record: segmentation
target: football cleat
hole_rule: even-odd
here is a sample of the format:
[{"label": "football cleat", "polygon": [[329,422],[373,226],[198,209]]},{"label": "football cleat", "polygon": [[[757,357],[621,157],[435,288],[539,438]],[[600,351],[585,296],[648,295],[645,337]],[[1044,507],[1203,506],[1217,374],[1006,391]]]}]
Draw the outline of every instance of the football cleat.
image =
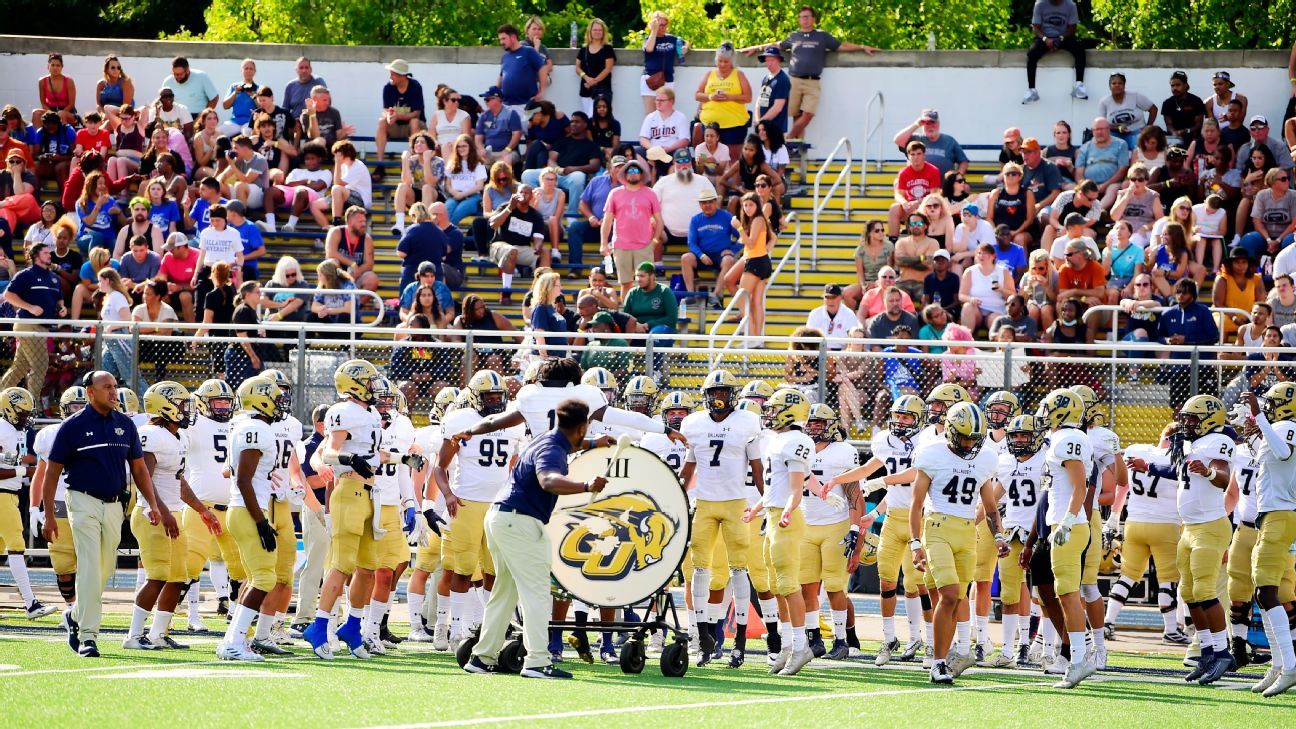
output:
[{"label": "football cleat", "polygon": [[255,652],[262,655],[291,655],[290,652],[281,648],[271,639],[254,639],[251,645],[251,649]]},{"label": "football cleat", "polygon": [[472,656],[468,662],[463,667],[466,672],[484,675],[494,675],[498,673],[498,666],[493,664],[485,664],[478,656]]},{"label": "football cleat", "polygon": [[1296,685],[1296,669],[1291,670],[1285,670],[1280,673],[1272,684],[1261,693],[1266,697],[1271,697],[1279,695]]},{"label": "football cleat", "polygon": [[972,647],[972,655],[975,665],[980,665],[984,664],[986,657],[986,651],[983,645],[979,643]]},{"label": "football cleat", "polygon": [[216,656],[221,660],[253,662],[260,662],[265,660],[264,657],[256,653],[245,645],[241,644],[228,644],[222,641],[216,648]]},{"label": "football cleat", "polygon": [[303,634],[306,628],[309,627],[309,623],[294,623],[288,627],[287,631],[288,635],[294,639],[305,639]]},{"label": "football cleat", "polygon": [[1275,665],[1271,665],[1262,679],[1251,687],[1251,692],[1256,693],[1262,693],[1268,689],[1278,678],[1282,672],[1280,668]]},{"label": "football cleat", "polygon": [[1230,653],[1226,652],[1221,652],[1216,655],[1205,673],[1198,680],[1199,685],[1208,685],[1222,678],[1224,674],[1236,668],[1236,662]]},{"label": "football cleat", "polygon": [[1238,669],[1245,668],[1250,662],[1250,647],[1247,639],[1234,636],[1231,641],[1233,658]]},{"label": "football cleat", "polygon": [[520,673],[521,677],[544,679],[571,679],[573,675],[551,664],[543,667],[524,668]]},{"label": "football cleat", "polygon": [[575,631],[567,636],[567,642],[584,662],[591,664],[594,662],[592,650],[587,637],[584,631]]},{"label": "football cleat", "polygon": [[366,658],[370,655],[361,632],[358,620],[348,619],[337,631],[337,638],[345,643],[352,654],[358,658]]},{"label": "football cleat", "polygon": [[606,664],[611,665],[620,663],[616,650],[611,646],[605,645],[601,648],[600,655],[600,659]]},{"label": "football cleat", "polygon": [[832,647],[823,657],[830,660],[842,660],[847,658],[849,654],[849,647],[847,643],[844,639],[834,639]]},{"label": "football cleat", "polygon": [[80,645],[79,634],[79,626],[76,621],[72,616],[72,610],[69,608],[63,612],[63,625],[67,633],[67,642],[71,650],[75,652],[79,652]]},{"label": "football cleat", "polygon": [[816,632],[812,634],[808,642],[808,646],[812,652],[815,658],[823,657],[827,653],[827,649],[825,645],[821,634]]},{"label": "football cleat", "polygon": [[405,640],[393,633],[384,625],[380,631],[380,638],[386,647],[391,648],[396,648]]},{"label": "football cleat", "polygon": [[929,646],[924,646],[922,662],[923,668],[929,669],[933,667],[935,661],[934,650]]},{"label": "football cleat", "polygon": [[[368,637],[363,640],[363,650],[367,652],[370,656],[375,655],[387,655],[388,651],[381,640],[372,637]],[[354,648],[351,653],[355,654]]]},{"label": "football cleat", "polygon": [[973,652],[969,650],[969,653],[963,654],[953,654],[951,659],[948,663],[950,673],[956,678],[968,669],[976,664],[976,659]]},{"label": "football cleat", "polygon": [[786,666],[794,652],[790,645],[771,657],[769,674],[779,674]]},{"label": "football cleat", "polygon": [[565,661],[563,654],[561,650],[557,650],[551,651],[549,653],[552,663],[559,663]]},{"label": "football cleat", "polygon": [[900,655],[896,660],[903,662],[912,661],[918,653],[924,649],[926,644],[921,640],[911,640],[904,648]]},{"label": "football cleat", "polygon": [[179,643],[173,639],[168,635],[163,635],[158,645],[163,648],[177,650],[185,650],[190,649],[188,645]]},{"label": "football cleat", "polygon": [[281,625],[277,625],[271,629],[270,639],[277,645],[291,645],[293,642],[293,638],[290,633],[285,630]]},{"label": "football cleat", "polygon": [[1191,638],[1180,630],[1176,629],[1175,631],[1167,633],[1163,633],[1162,640],[1164,643],[1181,645],[1187,645],[1191,643]]},{"label": "football cleat", "polygon": [[985,665],[994,668],[1014,669],[1018,667],[1018,658],[1015,651],[1008,651],[1002,650],[993,655]]},{"label": "football cleat", "polygon": [[1030,647],[1027,645],[1020,645],[1017,650],[1016,662],[1020,666],[1031,666],[1036,665],[1029,660]]},{"label": "football cleat", "polygon": [[1103,627],[1105,640],[1114,640],[1116,635],[1115,627],[1113,623],[1105,623]]},{"label": "football cleat", "polygon": [[333,656],[328,634],[327,622],[315,621],[303,631],[303,636],[311,646],[314,653],[321,659],[331,660]]},{"label": "football cleat", "polygon": [[435,625],[433,629],[432,638],[433,649],[441,652],[448,651],[450,647],[449,633],[449,629],[448,625]]},{"label": "football cleat", "polygon": [[1052,686],[1056,688],[1070,689],[1075,687],[1086,678],[1096,673],[1096,669],[1090,661],[1084,660],[1070,665],[1063,679]]},{"label": "football cleat", "polygon": [[1044,653],[1044,647],[1042,634],[1037,634],[1030,644],[1027,651],[1027,662],[1034,665],[1041,665]]},{"label": "football cleat", "polygon": [[145,650],[147,651],[158,650],[162,647],[152,643],[147,636],[133,636],[127,638],[122,644],[122,648],[128,650]]},{"label": "football cleat", "polygon": [[950,671],[948,665],[943,661],[934,663],[931,667],[929,677],[931,683],[950,685],[954,683],[954,676]]},{"label": "football cleat", "polygon": [[51,614],[59,609],[55,606],[48,606],[43,604],[37,600],[33,600],[31,604],[26,607],[26,616],[28,620],[35,620]]},{"label": "football cleat", "polygon": [[728,667],[736,669],[742,666],[745,661],[745,650],[736,648],[730,651]]},{"label": "football cleat", "polygon": [[[874,662],[875,666],[882,667],[891,661],[893,652],[900,649],[900,644],[898,640],[893,640],[889,643],[883,644],[879,650]],[[906,660],[902,658],[899,660]]]},{"label": "football cleat", "polygon": [[423,628],[415,626],[416,627],[412,627],[408,638],[411,642],[424,643],[429,643],[433,641],[432,635],[426,632]]},{"label": "football cleat", "polygon": [[189,615],[187,623],[187,631],[193,633],[206,633],[211,631],[199,615],[195,613]]},{"label": "football cleat", "polygon": [[1105,644],[1103,647],[1094,647],[1092,654],[1092,663],[1096,671],[1097,670],[1107,670],[1108,653]]},{"label": "football cleat", "polygon": [[97,646],[97,642],[93,640],[86,640],[81,642],[78,652],[78,656],[86,658],[90,658],[101,657]]},{"label": "football cleat", "polygon": [[231,615],[229,608],[229,601],[228,597],[222,597],[218,599],[216,615],[225,617],[229,619]]},{"label": "football cleat", "polygon": [[650,637],[647,650],[656,653],[661,653],[664,649],[665,633],[656,630]]},{"label": "football cleat", "polygon": [[[704,658],[706,662],[711,660],[716,648],[716,641],[709,624],[703,624],[699,629],[699,638],[698,642],[700,654],[700,658]],[[704,663],[699,663],[699,665],[704,665]]]},{"label": "football cleat", "polygon": [[766,636],[766,640],[768,652],[771,656],[782,651],[782,646],[781,637],[777,631],[769,631]]},{"label": "football cleat", "polygon": [[1059,656],[1045,656],[1043,659],[1043,672],[1047,675],[1066,675],[1069,669],[1069,661],[1065,657]]},{"label": "football cleat", "polygon": [[808,647],[792,652],[784,667],[779,671],[778,675],[785,676],[792,676],[796,674],[815,657],[813,651]]}]

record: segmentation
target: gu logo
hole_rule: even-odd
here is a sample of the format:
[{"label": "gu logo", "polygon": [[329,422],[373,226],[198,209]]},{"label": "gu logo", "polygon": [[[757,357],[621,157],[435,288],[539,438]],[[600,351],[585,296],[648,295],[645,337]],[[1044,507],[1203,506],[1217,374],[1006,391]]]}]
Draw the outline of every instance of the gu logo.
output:
[{"label": "gu logo", "polygon": [[581,570],[582,575],[591,580],[620,580],[633,571],[643,570],[660,561],[666,547],[678,533],[678,521],[664,512],[651,497],[640,491],[632,491],[596,501],[590,505],[567,510],[578,520],[571,523],[559,546],[559,557],[566,564]]}]

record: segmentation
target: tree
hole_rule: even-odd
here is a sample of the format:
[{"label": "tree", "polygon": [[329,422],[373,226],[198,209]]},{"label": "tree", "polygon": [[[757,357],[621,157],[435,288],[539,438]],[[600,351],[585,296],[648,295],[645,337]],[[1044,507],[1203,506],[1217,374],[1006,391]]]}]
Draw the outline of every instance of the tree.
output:
[{"label": "tree", "polygon": [[1249,3],[1232,0],[1144,0],[1134,3],[1118,0],[1093,0],[1093,20],[1107,29],[1111,46],[1125,48],[1198,49],[1286,48],[1296,34],[1296,0],[1255,0]]}]

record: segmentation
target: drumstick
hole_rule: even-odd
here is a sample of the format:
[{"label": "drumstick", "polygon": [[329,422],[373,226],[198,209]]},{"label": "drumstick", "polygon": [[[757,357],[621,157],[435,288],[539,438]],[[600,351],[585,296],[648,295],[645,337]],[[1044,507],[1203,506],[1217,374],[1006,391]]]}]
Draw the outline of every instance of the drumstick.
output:
[{"label": "drumstick", "polygon": [[[615,448],[603,475],[605,479],[611,476],[614,465],[621,455],[632,443],[631,438],[626,434],[621,434],[617,440]],[[595,497],[595,492],[591,492],[589,496],[589,503],[592,503]]]}]

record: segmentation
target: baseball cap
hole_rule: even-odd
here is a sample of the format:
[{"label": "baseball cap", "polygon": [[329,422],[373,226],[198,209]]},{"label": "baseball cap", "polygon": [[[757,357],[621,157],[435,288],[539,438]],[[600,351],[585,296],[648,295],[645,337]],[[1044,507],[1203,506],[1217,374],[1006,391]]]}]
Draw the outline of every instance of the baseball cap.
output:
[{"label": "baseball cap", "polygon": [[758,59],[763,60],[768,57],[774,57],[783,60],[784,57],[779,47],[775,45],[768,46],[759,54]]},{"label": "baseball cap", "polygon": [[937,110],[933,108],[926,108],[928,109],[923,109],[920,115],[920,119],[926,120],[937,121],[939,120],[939,115]]},{"label": "baseball cap", "polygon": [[842,288],[837,284],[833,283],[829,283],[824,286],[823,293],[823,297],[840,297],[843,292]]},{"label": "baseball cap", "polygon": [[226,209],[228,212],[235,213],[242,215],[246,215],[246,207],[242,201],[236,200],[231,200],[226,205]]},{"label": "baseball cap", "polygon": [[502,93],[499,87],[493,85],[480,95],[483,99],[496,98],[502,97]]},{"label": "baseball cap", "polygon": [[628,173],[631,168],[633,168],[642,174],[644,171],[642,164],[636,160],[627,160],[623,167],[623,174]]},{"label": "baseball cap", "polygon": [[408,62],[399,58],[386,65],[386,69],[396,74],[411,77],[412,77]]},{"label": "baseball cap", "polygon": [[698,202],[714,201],[718,199],[716,191],[710,187],[706,187],[698,195]]},{"label": "baseball cap", "polygon": [[1029,151],[1034,152],[1041,151],[1042,148],[1040,142],[1034,137],[1024,139],[1020,147],[1024,151]]},{"label": "baseball cap", "polygon": [[1248,121],[1248,126],[1259,125],[1267,127],[1269,124],[1266,117],[1260,114],[1255,114]]},{"label": "baseball cap", "polygon": [[159,90],[158,94],[159,98],[164,97],[174,97],[174,91],[168,87],[164,87]]},{"label": "baseball cap", "polygon": [[656,269],[653,263],[649,261],[644,261],[636,267],[636,272],[643,272],[653,274],[655,274]]},{"label": "baseball cap", "polygon": [[427,273],[436,273],[436,268],[434,263],[430,261],[423,261],[418,266],[417,271],[417,275],[421,276]]},{"label": "baseball cap", "polygon": [[1003,134],[1003,139],[1005,142],[1013,139],[1022,139],[1022,133],[1020,129],[1016,127],[1008,127]]},{"label": "baseball cap", "polygon": [[1064,220],[1064,226],[1080,225],[1082,226],[1086,223],[1084,216],[1076,212],[1072,212],[1067,215]]},{"label": "baseball cap", "polygon": [[610,163],[611,167],[617,167],[625,165],[627,161],[626,156],[618,155],[611,158]]},{"label": "baseball cap", "polygon": [[1187,158],[1187,151],[1183,147],[1176,145],[1169,147],[1166,151],[1167,158],[1174,157],[1183,158]]},{"label": "baseball cap", "polygon": [[1231,80],[1231,76],[1229,72],[1225,71],[1217,71],[1211,78],[1225,81],[1230,89],[1236,85]]},{"label": "baseball cap", "polygon": [[12,149],[6,156],[6,161],[17,159],[25,162],[25,157],[20,151],[16,149]]},{"label": "baseball cap", "polygon": [[593,325],[598,324],[606,325],[610,327],[615,327],[615,320],[609,312],[605,311],[599,311],[591,318],[589,324]]},{"label": "baseball cap", "polygon": [[932,259],[939,258],[950,259],[951,256],[948,250],[944,249],[939,249],[932,254]]},{"label": "baseball cap", "polygon": [[682,147],[675,152],[673,156],[675,163],[692,163],[692,155],[690,150],[686,147]]},{"label": "baseball cap", "polygon": [[969,204],[963,207],[962,212],[974,216],[979,216],[979,207],[974,204]]},{"label": "baseball cap", "polygon": [[1176,79],[1184,81],[1186,83],[1188,79],[1187,73],[1181,70],[1175,70],[1171,76],[1171,80],[1176,80]]},{"label": "baseball cap", "polygon": [[658,146],[654,146],[647,149],[645,157],[651,161],[666,163],[670,163],[672,159],[671,155],[665,151],[664,147]]}]

